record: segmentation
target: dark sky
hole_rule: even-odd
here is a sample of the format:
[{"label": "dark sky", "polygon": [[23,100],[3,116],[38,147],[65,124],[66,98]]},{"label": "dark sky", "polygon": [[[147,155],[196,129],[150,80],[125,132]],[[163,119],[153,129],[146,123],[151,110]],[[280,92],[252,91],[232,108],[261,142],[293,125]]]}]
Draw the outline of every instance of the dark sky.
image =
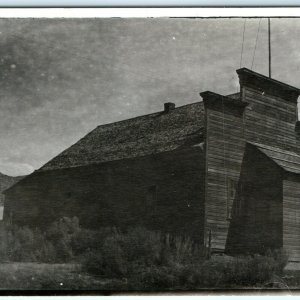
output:
[{"label": "dark sky", "polygon": [[[99,125],[161,110],[164,102],[174,101],[177,106],[202,100],[198,92],[210,90],[223,94],[235,93],[238,87],[236,71],[240,66],[244,19],[114,19],[0,19],[0,172],[11,175],[20,175],[27,174],[38,168],[93,129]],[[300,56],[300,19],[273,19],[272,23],[273,77],[300,88],[299,64]],[[267,31],[267,20],[262,18],[258,37],[255,57],[252,70],[268,75]],[[245,27],[245,37],[242,66],[251,68],[259,19],[247,19]]]}]

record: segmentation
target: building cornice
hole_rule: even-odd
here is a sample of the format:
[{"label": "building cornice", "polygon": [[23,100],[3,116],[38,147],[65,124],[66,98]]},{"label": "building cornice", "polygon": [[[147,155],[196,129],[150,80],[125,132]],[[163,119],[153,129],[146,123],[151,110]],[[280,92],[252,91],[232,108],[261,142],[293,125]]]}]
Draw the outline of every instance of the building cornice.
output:
[{"label": "building cornice", "polygon": [[235,99],[225,96],[209,91],[206,91],[201,93],[200,94],[200,95],[203,99],[204,105],[206,108],[221,109],[225,107],[230,109],[237,109],[242,112],[244,109],[248,104],[247,102],[239,100],[240,99]]},{"label": "building cornice", "polygon": [[257,89],[263,93],[278,97],[291,102],[297,103],[298,96],[300,95],[300,91],[299,89],[284,83],[276,80],[255,72],[246,68],[241,68],[236,71],[239,77],[241,87],[246,86]]}]

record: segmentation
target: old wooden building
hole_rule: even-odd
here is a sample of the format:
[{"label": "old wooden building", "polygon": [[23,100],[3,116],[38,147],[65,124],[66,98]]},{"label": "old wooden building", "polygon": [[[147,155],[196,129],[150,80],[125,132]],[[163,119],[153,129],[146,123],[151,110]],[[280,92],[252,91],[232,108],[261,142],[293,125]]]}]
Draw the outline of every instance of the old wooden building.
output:
[{"label": "old wooden building", "polygon": [[300,91],[296,88],[246,69],[237,70],[241,92],[227,96],[209,92],[200,93],[203,101],[176,108],[173,103],[166,103],[164,111],[98,127],[72,146],[47,163],[41,168],[6,191],[4,218],[19,224],[28,224],[34,226],[45,226],[53,220],[63,216],[78,216],[83,226],[94,227],[113,225],[123,227],[140,225],[153,229],[179,234],[186,234],[203,244],[210,242],[212,250],[231,253],[260,252],[270,248],[283,248],[287,250],[291,260],[300,261],[300,128],[297,115],[297,101]]}]

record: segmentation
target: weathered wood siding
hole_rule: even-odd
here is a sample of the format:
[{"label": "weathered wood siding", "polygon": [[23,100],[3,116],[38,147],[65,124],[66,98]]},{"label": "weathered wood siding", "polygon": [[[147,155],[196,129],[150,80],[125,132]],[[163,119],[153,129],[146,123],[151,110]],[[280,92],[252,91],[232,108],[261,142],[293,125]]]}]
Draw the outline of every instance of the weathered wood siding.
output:
[{"label": "weathered wood siding", "polygon": [[212,108],[206,107],[207,137],[206,141],[207,161],[206,194],[205,210],[206,216],[206,223],[207,231],[211,231],[212,240],[211,245],[213,249],[224,251],[230,219],[228,217],[227,205],[231,208],[232,203],[229,203],[227,186],[229,179],[237,182],[239,178],[240,168],[240,164],[242,159],[244,147],[244,133],[242,123],[242,114],[229,107],[224,104],[220,107],[216,108]]},{"label": "weathered wood siding", "polygon": [[265,94],[260,90],[245,86],[242,89],[242,96],[243,101],[247,101],[249,104],[245,111],[245,115],[244,119],[245,125],[245,138],[250,141],[264,144],[300,153],[300,149],[297,145],[297,140],[295,130],[295,125],[297,118],[297,107],[296,102],[291,101],[287,101],[278,97]]},{"label": "weathered wood siding", "polygon": [[4,218],[9,218],[9,212],[13,214],[12,218],[13,222],[21,225],[38,226],[45,226],[54,220],[64,216],[77,216],[84,227],[95,228],[102,226],[117,226],[121,228],[126,228],[132,226],[144,226],[151,229],[179,234],[186,234],[199,241],[203,242],[204,214],[204,157],[203,152],[199,146],[192,146],[185,149],[132,159],[123,160],[82,167],[40,172],[36,173],[20,182],[17,186],[6,194]]},{"label": "weathered wood siding", "polygon": [[231,204],[231,199],[228,198],[228,178],[238,181],[240,175],[241,167],[246,141],[255,142],[281,148],[299,153],[300,148],[295,131],[295,125],[297,118],[297,105],[295,99],[286,99],[286,97],[278,97],[264,91],[264,85],[253,86],[243,82],[241,86],[241,97],[238,101],[249,103],[242,113],[238,113],[233,104],[227,105],[225,99],[220,98],[218,104],[208,105],[209,101],[205,104],[206,114],[206,138],[207,164],[206,168],[207,172],[206,185],[206,231],[212,230],[212,247],[217,250],[224,250],[226,242],[230,220],[227,220],[227,206]]},{"label": "weathered wood siding", "polygon": [[283,182],[283,247],[289,255],[289,261],[300,261],[300,185],[299,178],[295,178],[287,177]]}]

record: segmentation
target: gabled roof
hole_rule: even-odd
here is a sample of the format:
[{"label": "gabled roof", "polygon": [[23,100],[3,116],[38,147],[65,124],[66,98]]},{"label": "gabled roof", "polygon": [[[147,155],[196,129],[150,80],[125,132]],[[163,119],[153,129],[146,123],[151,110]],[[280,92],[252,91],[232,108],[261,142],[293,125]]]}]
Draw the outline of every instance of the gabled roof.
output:
[{"label": "gabled roof", "polygon": [[293,152],[279,148],[274,147],[256,143],[248,142],[248,144],[250,144],[254,146],[260,151],[266,155],[272,160],[280,167],[286,171],[291,172],[296,174],[300,174],[300,155],[297,154]]},{"label": "gabled roof", "polygon": [[109,124],[99,126],[73,145],[51,160],[37,171],[42,171],[74,167],[117,160],[142,156],[174,150],[178,148],[199,143],[202,137],[204,124],[204,109],[202,101],[176,108],[168,112],[159,112],[126,120]]}]

